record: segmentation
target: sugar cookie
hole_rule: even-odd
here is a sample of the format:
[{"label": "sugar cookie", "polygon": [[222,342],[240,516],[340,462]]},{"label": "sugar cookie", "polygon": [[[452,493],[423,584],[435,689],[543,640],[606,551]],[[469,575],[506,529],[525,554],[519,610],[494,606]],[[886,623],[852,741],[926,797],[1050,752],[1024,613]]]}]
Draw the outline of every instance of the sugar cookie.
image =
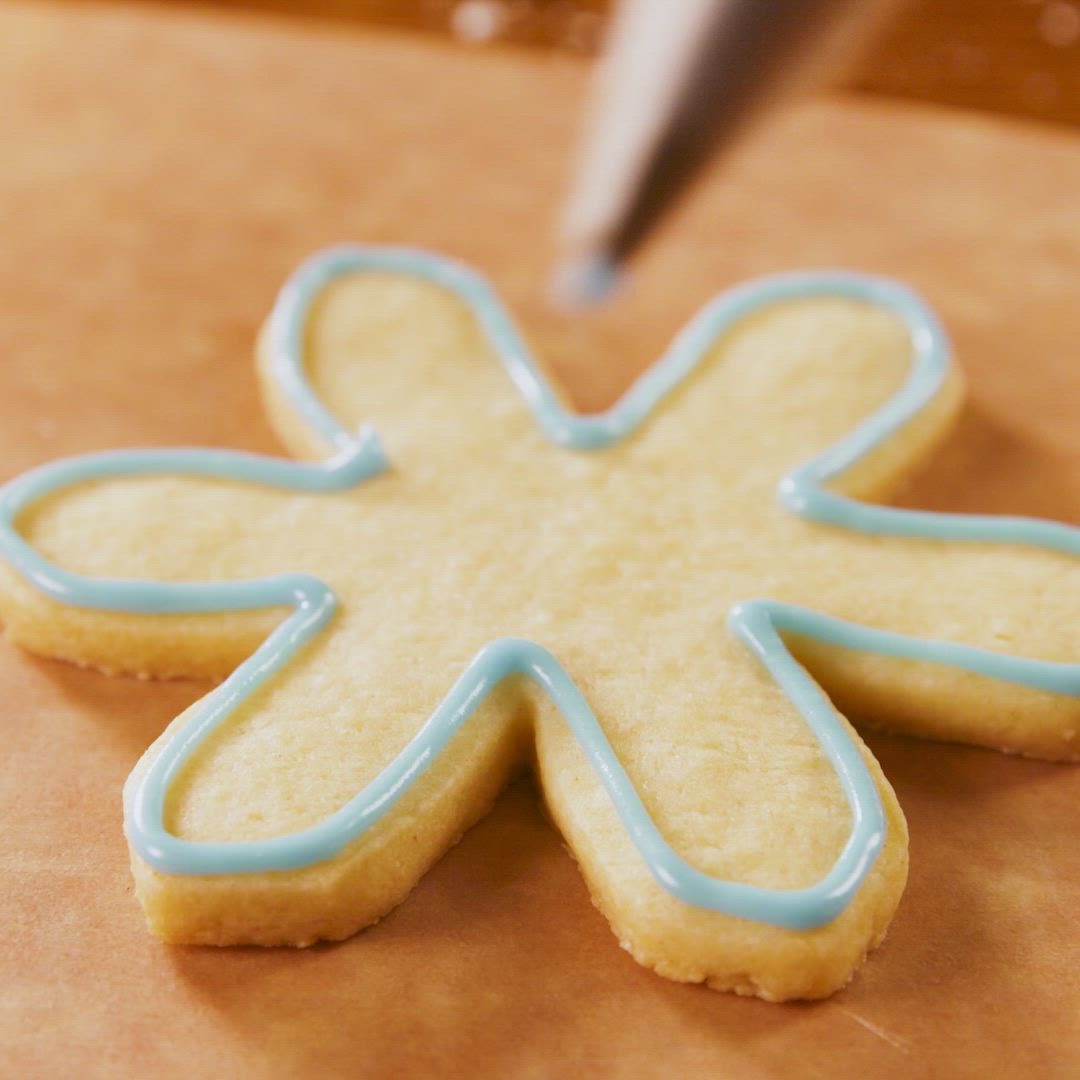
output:
[{"label": "sugar cookie", "polygon": [[911,293],[888,281],[852,275],[791,275],[748,285],[710,304],[612,410],[592,418],[570,415],[482,280],[451,261],[401,249],[337,248],[309,260],[285,288],[261,338],[258,363],[270,418],[298,462],[209,450],[115,452],[58,462],[15,479],[0,492],[0,609],[11,637],[31,650],[112,671],[226,678],[170,726],[134,770],[124,797],[138,895],[154,932],[169,942],[297,944],[345,937],[385,915],[492,802],[511,773],[534,759],[547,805],[624,948],[661,974],[776,1000],[823,996],[842,986],[885,933],[907,877],[907,829],[893,793],[867,749],[825,696],[870,725],[1063,760],[1080,754],[1080,532],[1057,523],[910,512],[872,505],[935,447],[958,408],[962,389],[937,322]]}]

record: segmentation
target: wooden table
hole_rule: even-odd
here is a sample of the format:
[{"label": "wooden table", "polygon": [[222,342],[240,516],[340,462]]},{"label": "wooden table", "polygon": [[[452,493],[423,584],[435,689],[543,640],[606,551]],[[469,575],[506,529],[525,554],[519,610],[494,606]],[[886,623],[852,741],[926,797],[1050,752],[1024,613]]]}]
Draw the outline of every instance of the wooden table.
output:
[{"label": "wooden table", "polygon": [[[901,0],[893,17],[853,60],[843,80],[846,85],[889,95],[1080,126],[1080,6],[1070,0]],[[271,12],[288,17],[349,20],[459,38],[474,45],[511,43],[588,55],[598,50],[616,0],[172,0]]]},{"label": "wooden table", "polygon": [[[904,497],[910,506],[1039,514],[1080,522],[1080,370],[1075,357],[1080,318],[1080,142],[1062,133],[916,108],[835,100],[793,114],[702,190],[659,240],[620,304],[578,322],[556,319],[541,303],[551,231],[584,84],[581,64],[564,56],[462,52],[400,38],[186,12],[33,4],[0,7],[4,151],[0,166],[0,459],[3,478],[60,455],[118,445],[187,443],[277,450],[258,409],[248,357],[254,332],[285,272],[308,251],[338,239],[415,242],[463,256],[491,275],[587,409],[609,402],[708,294],[753,274],[804,266],[849,266],[900,276],[922,291],[946,319],[971,382],[971,402],[954,440]],[[775,1006],[665,982],[619,951],[526,782],[519,783],[389,918],[346,943],[299,952],[165,948],[148,938],[131,892],[120,820],[120,784],[147,744],[205,685],[112,679],[32,657],[0,647],[4,768],[0,774],[0,925],[0,1073],[12,1076],[545,1076],[1066,1077],[1078,1069],[1080,769],[898,738],[868,739],[901,797],[911,828],[911,882],[887,941],[848,989],[823,1004]]]}]

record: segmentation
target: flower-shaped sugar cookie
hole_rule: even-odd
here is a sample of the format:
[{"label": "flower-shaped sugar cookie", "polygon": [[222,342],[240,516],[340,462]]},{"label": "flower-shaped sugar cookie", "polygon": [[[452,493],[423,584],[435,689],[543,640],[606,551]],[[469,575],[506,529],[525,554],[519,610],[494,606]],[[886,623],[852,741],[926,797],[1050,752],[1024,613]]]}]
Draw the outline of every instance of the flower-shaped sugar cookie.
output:
[{"label": "flower-shaped sugar cookie", "polygon": [[272,422],[304,463],[207,450],[120,452],[62,461],[15,479],[0,493],[0,605],[11,636],[33,650],[118,672],[228,677],[169,727],[132,773],[124,802],[137,889],[153,930],[169,942],[295,944],[346,937],[385,914],[494,799],[512,771],[534,761],[548,806],[624,947],[662,974],[774,999],[823,996],[842,986],[886,930],[906,879],[906,828],[895,798],[868,751],[829,701],[879,727],[1054,758],[1080,753],[1080,533],[1056,523],[900,511],[856,500],[880,496],[933,447],[957,409],[960,388],[935,321],[911,294],[887,281],[844,275],[790,275],[745,287],[708,306],[613,409],[596,417],[571,416],[481,279],[456,264],[409,250],[338,248],[311,259],[285,288],[260,343],[260,369]]}]

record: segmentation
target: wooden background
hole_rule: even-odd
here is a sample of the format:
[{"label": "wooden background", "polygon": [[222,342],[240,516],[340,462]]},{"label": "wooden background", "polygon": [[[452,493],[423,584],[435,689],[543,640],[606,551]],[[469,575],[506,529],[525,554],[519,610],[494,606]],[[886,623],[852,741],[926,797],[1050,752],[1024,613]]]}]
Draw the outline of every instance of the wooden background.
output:
[{"label": "wooden background", "polygon": [[[433,35],[375,32],[317,18],[277,17],[193,4],[0,2],[0,481],[56,457],[126,445],[220,446],[281,453],[260,411],[249,352],[281,280],[309,252],[340,239],[419,244],[459,256],[489,275],[583,410],[608,405],[699,305],[724,285],[792,267],[845,266],[901,277],[941,314],[971,386],[955,437],[905,494],[905,505],[935,510],[1029,514],[1080,524],[1080,366],[1076,362],[1080,268],[1080,143],[1074,129],[932,108],[864,93],[793,108],[728,167],[711,172],[658,236],[618,302],[580,319],[559,318],[544,301],[554,230],[587,83],[586,65],[568,50],[450,46]],[[1080,941],[1078,937],[1080,768],[877,734],[867,738],[902,802],[911,832],[911,879],[888,938],[847,989],[825,1002],[777,1006],[668,982],[637,966],[617,945],[528,783],[516,784],[394,913],[350,941],[303,950],[165,948],[148,935],[132,893],[119,807],[122,781],[165,724],[209,685],[110,678],[0,646],[0,1078],[298,1079],[303,1077],[543,1079],[721,1077],[737,1080],[1075,1080],[1080,1073]]]},{"label": "wooden background", "polygon": [[[864,90],[970,108],[1021,115],[1080,126],[1080,3],[1069,0],[912,0],[851,71],[850,85]],[[613,0],[219,0],[226,6],[256,8],[296,16],[359,21],[455,37],[476,47],[507,43],[588,54],[597,50]]]}]

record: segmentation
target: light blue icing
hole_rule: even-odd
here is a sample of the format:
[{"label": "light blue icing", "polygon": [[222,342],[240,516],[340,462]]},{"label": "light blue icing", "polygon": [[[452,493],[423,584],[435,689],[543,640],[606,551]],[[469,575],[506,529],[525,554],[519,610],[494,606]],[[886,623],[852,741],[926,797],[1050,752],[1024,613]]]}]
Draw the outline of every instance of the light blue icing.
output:
[{"label": "light blue icing", "polygon": [[163,826],[166,791],[200,743],[253,691],[285,666],[332,619],[337,601],[328,585],[307,574],[286,574],[246,582],[173,584],[86,578],[60,569],[33,550],[17,533],[14,521],[27,506],[55,490],[110,476],[177,474],[217,477],[329,493],[357,486],[389,465],[375,431],[348,432],[317,398],[305,375],[302,354],[307,313],[323,287],[339,275],[386,270],[426,278],[454,291],[468,304],[542,430],[555,444],[577,450],[598,450],[627,436],[696,368],[720,334],[749,313],[782,300],[837,295],[879,306],[895,314],[910,331],[914,356],[910,377],[896,396],[840,442],[784,478],[778,496],[794,512],[828,524],[870,533],[1029,544],[1080,555],[1080,530],[1035,519],[929,513],[866,505],[830,492],[825,486],[906,423],[934,397],[948,371],[948,346],[936,319],[913,293],[890,281],[861,275],[824,273],[782,275],[746,285],[713,300],[688,324],[665,354],[607,412],[585,417],[567,412],[535,364],[508,314],[481,276],[453,261],[409,248],[340,247],[323,252],[303,264],[281,291],[270,325],[273,376],[306,421],[326,439],[334,454],[322,464],[309,465],[240,453],[193,449],[99,453],[57,462],[24,474],[0,489],[0,553],[41,591],[61,602],[81,607],[151,613],[211,611],[290,606],[294,609],[254,654],[202,703],[154,756],[129,795],[125,830],[142,859],[161,871],[184,874],[245,873],[301,867],[332,858],[396,803],[496,685],[511,674],[529,678],[549,695],[579,740],[641,855],[662,887],[689,904],[794,929],[821,926],[836,917],[854,897],[884,843],[887,822],[871,774],[829,702],[786,649],[779,632],[790,631],[850,648],[948,665],[1058,693],[1080,695],[1080,665],[1028,660],[949,642],[929,641],[868,628],[765,599],[736,604],[729,615],[730,630],[754,652],[803,715],[836,772],[853,817],[851,836],[828,875],[810,889],[772,890],[709,877],[684,862],[662,838],[585,700],[557,660],[537,643],[503,638],[484,647],[413,739],[374,781],[334,814],[308,830],[271,839],[238,843],[191,842],[169,834]]}]

